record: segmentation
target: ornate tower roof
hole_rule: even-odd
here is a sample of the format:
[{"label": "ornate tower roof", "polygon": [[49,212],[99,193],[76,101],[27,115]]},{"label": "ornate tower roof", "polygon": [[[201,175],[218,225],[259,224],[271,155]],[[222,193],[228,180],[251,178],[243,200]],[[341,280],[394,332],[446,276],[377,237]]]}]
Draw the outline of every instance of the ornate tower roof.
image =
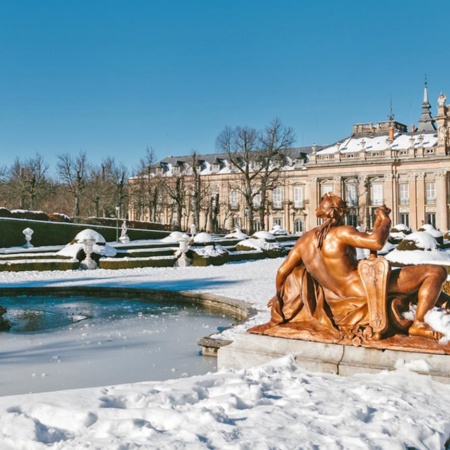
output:
[{"label": "ornate tower roof", "polygon": [[418,122],[417,132],[421,133],[424,132],[431,132],[436,131],[436,126],[430,111],[431,107],[428,98],[428,91],[427,82],[425,79],[424,92],[424,96],[422,106],[422,112]]}]

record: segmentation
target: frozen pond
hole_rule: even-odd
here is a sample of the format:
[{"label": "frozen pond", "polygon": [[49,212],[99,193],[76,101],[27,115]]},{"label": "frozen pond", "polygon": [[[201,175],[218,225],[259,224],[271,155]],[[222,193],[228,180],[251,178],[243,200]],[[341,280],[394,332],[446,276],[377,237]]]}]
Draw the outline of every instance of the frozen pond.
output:
[{"label": "frozen pond", "polygon": [[206,336],[233,324],[231,318],[191,303],[172,303],[143,300],[136,298],[120,299],[82,296],[76,297],[30,296],[0,297],[0,304],[6,307],[9,312],[5,315],[13,324],[11,331],[0,333],[0,396],[27,393],[153,380],[162,380],[202,374],[216,369],[216,358],[201,357],[196,343],[198,338]]}]

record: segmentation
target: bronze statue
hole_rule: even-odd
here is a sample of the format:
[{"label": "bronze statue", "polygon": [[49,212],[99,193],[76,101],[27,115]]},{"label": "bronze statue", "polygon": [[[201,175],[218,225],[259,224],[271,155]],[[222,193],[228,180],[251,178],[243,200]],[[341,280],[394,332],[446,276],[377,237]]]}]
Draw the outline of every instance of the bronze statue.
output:
[{"label": "bronze statue", "polygon": [[[375,223],[371,233],[360,232],[354,227],[343,224],[347,210],[346,203],[336,195],[329,193],[323,196],[315,214],[324,220],[321,225],[305,233],[300,237],[279,269],[276,278],[276,294],[268,304],[272,307],[270,323],[251,328],[249,332],[315,340],[314,336],[321,336],[325,342],[351,342],[356,345],[378,341],[402,332],[410,336],[438,340],[443,335],[432,329],[424,320],[425,314],[436,305],[445,306],[450,297],[440,291],[447,278],[446,268],[436,265],[409,266],[391,271],[388,261],[375,255],[382,248],[388,239],[391,223],[389,216],[390,210],[384,205],[377,209]],[[403,318],[402,312],[408,310],[410,301],[417,304],[415,319],[411,321]],[[371,250],[371,258],[357,262],[355,247]]]}]

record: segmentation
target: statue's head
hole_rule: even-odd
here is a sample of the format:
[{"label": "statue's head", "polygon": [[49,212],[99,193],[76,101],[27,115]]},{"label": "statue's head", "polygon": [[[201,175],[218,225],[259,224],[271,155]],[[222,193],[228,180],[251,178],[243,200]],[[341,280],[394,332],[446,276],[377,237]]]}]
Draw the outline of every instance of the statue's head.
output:
[{"label": "statue's head", "polygon": [[323,195],[319,204],[316,210],[316,217],[320,217],[326,220],[331,219],[334,226],[339,225],[343,223],[345,215],[348,213],[348,210],[346,202],[336,195],[330,192]]}]

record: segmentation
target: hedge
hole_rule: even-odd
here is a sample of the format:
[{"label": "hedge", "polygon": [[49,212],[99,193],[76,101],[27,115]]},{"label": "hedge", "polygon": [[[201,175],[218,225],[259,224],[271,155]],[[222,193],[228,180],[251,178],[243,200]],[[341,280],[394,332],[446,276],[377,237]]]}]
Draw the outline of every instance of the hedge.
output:
[{"label": "hedge", "polygon": [[[35,246],[65,245],[72,241],[80,231],[89,228],[101,233],[107,242],[112,242],[116,240],[117,231],[117,227],[103,227],[94,225],[65,223],[46,221],[34,221],[23,219],[4,218],[0,217],[0,247],[7,248],[15,246],[23,246],[25,243],[25,238],[23,234],[23,229],[30,228],[35,232],[32,236],[31,243]],[[131,240],[148,239],[160,239],[166,237],[170,232],[164,231],[129,229],[127,233]]]}]

